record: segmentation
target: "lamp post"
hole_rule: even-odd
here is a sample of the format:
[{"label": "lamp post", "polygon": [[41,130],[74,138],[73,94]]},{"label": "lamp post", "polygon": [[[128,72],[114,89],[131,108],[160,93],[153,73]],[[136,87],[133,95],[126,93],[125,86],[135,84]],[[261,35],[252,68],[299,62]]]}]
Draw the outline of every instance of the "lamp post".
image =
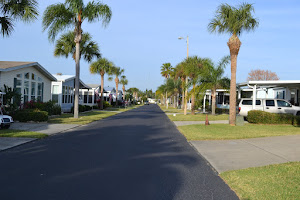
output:
[{"label": "lamp post", "polygon": [[[187,88],[188,80],[186,76],[186,84],[184,101],[184,115],[188,114],[187,113]],[[187,59],[189,56],[189,36],[186,37],[187,49]],[[180,40],[184,39],[184,37],[178,37],[179,41]]]}]

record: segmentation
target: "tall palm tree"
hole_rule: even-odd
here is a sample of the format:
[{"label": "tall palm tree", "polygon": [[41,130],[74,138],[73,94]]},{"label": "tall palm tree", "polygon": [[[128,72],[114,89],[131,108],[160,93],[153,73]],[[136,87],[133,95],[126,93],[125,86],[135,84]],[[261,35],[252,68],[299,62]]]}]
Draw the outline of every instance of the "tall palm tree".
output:
[{"label": "tall palm tree", "polygon": [[[124,73],[124,69],[122,69],[119,67],[113,67],[111,72],[112,73],[110,74],[115,76],[116,92],[116,105],[118,105],[118,90],[119,80],[119,76],[120,76]],[[113,78],[114,77],[109,77],[110,82]]]},{"label": "tall palm tree", "polygon": [[125,85],[129,84],[128,83],[128,80],[127,80],[125,75],[121,76],[120,84],[121,83],[122,84],[123,96],[123,100],[125,100],[125,93],[126,89],[125,91]]},{"label": "tall palm tree", "polygon": [[[70,54],[75,61],[76,57],[76,47],[74,41],[75,37],[75,33],[71,31],[67,33],[60,36],[60,37],[56,42],[54,53],[54,56],[64,56],[68,58]],[[80,59],[82,55],[87,62],[91,62],[94,57],[98,58],[98,60],[101,56],[98,44],[96,42],[92,41],[91,42],[92,36],[88,33],[83,33],[82,36],[82,40],[80,44]]]},{"label": "tall palm tree", "polygon": [[35,0],[21,0],[23,1],[17,0],[0,0],[0,17],[1,33],[3,37],[8,36],[10,36],[14,29],[14,21],[22,20],[22,21],[26,22],[30,22],[37,19],[38,13],[37,9],[38,5],[37,1]]},{"label": "tall palm tree", "polygon": [[205,64],[205,59],[200,58],[197,56],[192,56],[194,57],[189,57],[186,59],[185,60],[186,66],[184,70],[185,74],[189,77],[190,81],[190,85],[191,84],[193,88],[190,93],[191,93],[192,98],[191,99],[191,114],[194,115],[195,115],[195,97],[196,93],[195,88],[196,90],[196,84],[203,71],[203,67]]},{"label": "tall palm tree", "polygon": [[[182,111],[183,110],[185,109],[184,102],[185,104],[185,96],[184,92],[186,87],[185,88],[186,78],[187,78],[184,72],[184,64],[185,63],[181,62],[180,63],[176,65],[175,70],[175,78],[179,78],[181,79],[181,83],[182,99],[181,103],[182,107]],[[186,110],[185,111],[185,116],[186,114]]]},{"label": "tall palm tree", "polygon": [[[173,69],[171,63],[164,63],[161,67],[161,75],[167,79],[171,78],[170,77],[171,72],[172,74]],[[166,94],[165,103],[167,110],[168,108],[168,104],[167,99],[168,99],[167,95],[167,91]]]},{"label": "tall palm tree", "polygon": [[106,74],[110,74],[113,66],[112,62],[111,62],[105,58],[101,58],[94,62],[90,65],[90,72],[93,74],[100,74],[101,78],[101,95],[100,108],[102,111],[103,107],[103,103],[104,99],[103,95],[104,85],[104,75]]},{"label": "tall palm tree", "polygon": [[48,29],[48,36],[49,40],[53,42],[58,34],[68,28],[73,28],[75,36],[74,42],[76,45],[76,53],[75,59],[76,65],[75,88],[74,114],[74,118],[78,118],[79,88],[80,64],[80,44],[82,40],[82,34],[83,32],[82,27],[82,23],[86,20],[91,23],[97,21],[102,20],[102,24],[105,26],[109,23],[112,15],[110,8],[105,4],[98,2],[93,1],[89,2],[85,5],[83,0],[65,0],[65,3],[59,3],[48,6],[45,11],[43,17],[43,30]]},{"label": "tall palm tree", "polygon": [[205,70],[204,74],[200,80],[202,87],[204,90],[209,89],[211,90],[212,102],[212,112],[213,116],[215,114],[216,98],[216,90],[217,88],[221,89],[221,88],[225,89],[229,88],[230,82],[230,81],[227,77],[223,77],[225,67],[229,64],[230,58],[230,56],[226,56],[222,58],[220,62],[216,65],[209,59],[207,61],[207,65],[205,66]]},{"label": "tall palm tree", "polygon": [[211,32],[228,33],[232,35],[229,40],[227,44],[229,48],[230,52],[231,62],[231,72],[230,93],[230,116],[229,122],[231,125],[235,125],[236,115],[236,76],[237,58],[241,43],[238,36],[244,31],[248,32],[255,29],[259,24],[257,19],[252,16],[252,12],[254,12],[254,8],[252,4],[244,3],[235,8],[227,4],[221,4],[218,8],[214,19],[212,19],[208,26],[208,30]]}]

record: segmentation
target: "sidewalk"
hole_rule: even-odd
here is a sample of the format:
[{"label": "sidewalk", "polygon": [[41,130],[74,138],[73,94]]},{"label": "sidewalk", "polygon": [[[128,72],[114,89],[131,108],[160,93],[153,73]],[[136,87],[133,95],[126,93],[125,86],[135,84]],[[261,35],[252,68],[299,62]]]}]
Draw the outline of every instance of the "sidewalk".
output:
[{"label": "sidewalk", "polygon": [[300,161],[300,135],[293,135],[289,136],[282,136],[259,138],[250,139],[230,140],[192,141],[190,142],[207,161],[220,173],[225,171],[242,169],[252,167],[257,167],[266,165],[283,163],[290,162]]},{"label": "sidewalk", "polygon": [[[74,129],[75,128],[80,126],[82,125],[72,124],[51,124],[44,122],[46,123],[26,123],[16,122],[11,125],[10,129],[21,130],[37,132],[43,133],[49,135],[51,135],[63,132]],[[4,137],[0,137],[0,151],[14,147],[23,144],[36,140],[38,140],[36,138],[32,138]]]}]

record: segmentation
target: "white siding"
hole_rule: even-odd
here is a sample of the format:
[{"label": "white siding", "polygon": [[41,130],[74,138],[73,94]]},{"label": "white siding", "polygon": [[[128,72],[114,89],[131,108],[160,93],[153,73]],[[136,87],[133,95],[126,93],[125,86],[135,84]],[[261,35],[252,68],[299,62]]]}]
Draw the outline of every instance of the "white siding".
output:
[{"label": "white siding", "polygon": [[[37,70],[33,66],[31,67],[27,67],[20,69],[7,72],[1,72],[0,77],[0,89],[3,90],[4,90],[4,84],[12,88],[14,87],[14,78],[16,78],[16,75],[19,74],[23,74],[28,72],[33,73],[37,76],[43,79],[44,84],[43,99],[44,102],[51,100],[51,81],[45,76]],[[29,87],[29,95],[31,92],[31,87]]]}]

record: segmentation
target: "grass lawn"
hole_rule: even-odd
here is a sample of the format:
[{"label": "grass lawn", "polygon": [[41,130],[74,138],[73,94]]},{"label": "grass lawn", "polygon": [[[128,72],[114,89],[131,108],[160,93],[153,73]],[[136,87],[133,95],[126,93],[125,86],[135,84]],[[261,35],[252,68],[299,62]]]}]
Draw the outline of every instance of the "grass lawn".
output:
[{"label": "grass lawn", "polygon": [[[199,114],[201,113],[193,115],[189,114],[185,115],[181,114],[176,114],[176,116],[170,115],[167,116],[173,121],[205,121],[206,117],[206,115],[204,114]],[[208,118],[209,121],[222,120],[228,120],[229,116],[228,114],[216,115],[210,115],[209,113]]]},{"label": "grass lawn", "polygon": [[125,111],[130,110],[141,106],[143,105],[132,105],[134,106],[130,106],[125,108],[121,107],[123,108],[109,107],[104,110],[105,112],[105,110],[110,111]]},{"label": "grass lawn", "polygon": [[254,199],[265,200],[273,200],[300,199],[300,162],[294,162],[290,163],[251,168],[240,170],[225,172],[220,175],[230,187],[234,190],[241,200],[250,200]]},{"label": "grass lawn", "polygon": [[235,139],[256,138],[261,137],[278,136],[291,135],[300,134],[300,127],[295,127],[291,125],[268,125],[246,124],[243,126],[231,126],[228,124],[212,124],[208,126],[197,124],[198,125],[193,125],[179,126],[178,128],[183,135],[189,140],[222,140]]},{"label": "grass lawn", "polygon": [[102,111],[93,111],[91,112],[81,113],[80,112],[78,120],[73,117],[73,114],[62,114],[62,115],[48,120],[49,123],[64,124],[86,124],[90,123],[94,121],[100,120],[107,117],[117,114],[116,112]]},{"label": "grass lawn", "polygon": [[[161,109],[166,113],[183,113],[185,112],[181,109],[179,109],[169,106],[167,110],[166,106],[160,106]],[[188,112],[190,112],[189,110]]]},{"label": "grass lawn", "polygon": [[37,138],[44,138],[48,136],[48,135],[41,133],[37,132],[33,132],[20,130],[6,129],[2,129],[4,130],[0,130],[0,137],[20,137]]}]

